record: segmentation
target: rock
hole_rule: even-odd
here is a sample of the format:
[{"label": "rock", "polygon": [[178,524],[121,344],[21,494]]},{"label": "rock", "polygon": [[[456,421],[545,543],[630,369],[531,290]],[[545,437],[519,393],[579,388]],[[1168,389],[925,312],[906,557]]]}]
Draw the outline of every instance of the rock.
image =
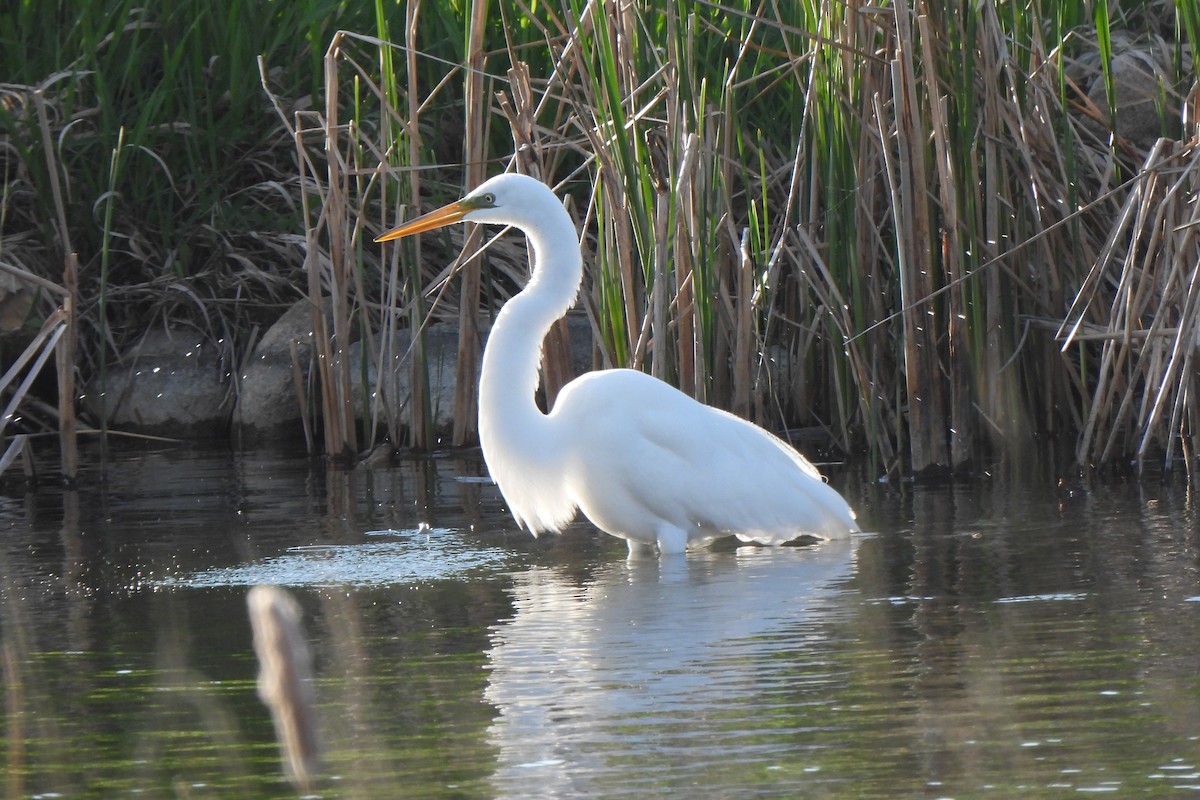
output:
[{"label": "rock", "polygon": [[[367,379],[373,391],[365,416],[376,415],[393,431],[407,431],[411,423],[412,374],[409,330],[402,330],[394,334],[389,350],[382,395],[377,392],[380,386],[374,358],[367,366]],[[447,441],[453,430],[458,352],[458,326],[450,323],[437,323],[427,327],[424,334],[426,360],[429,378],[430,404],[435,435]],[[571,341],[572,366],[576,375],[592,369],[592,341],[590,324],[584,314],[572,314],[568,319]],[[355,369],[352,377],[355,407],[361,422],[365,423],[361,390],[360,370]],[[357,364],[362,352],[361,343],[354,343],[350,349],[351,362]]]},{"label": "rock", "polygon": [[[410,332],[406,329],[394,333],[386,350],[383,382],[378,378],[378,358],[371,358],[367,366],[367,379],[372,390],[365,407],[362,395],[361,369],[354,369],[352,375],[355,408],[360,421],[369,422],[369,417],[376,416],[392,431],[408,431],[412,420],[412,360]],[[429,378],[430,406],[435,433],[444,438],[453,428],[458,346],[458,327],[448,323],[437,323],[427,327],[424,333],[425,355]],[[362,342],[356,342],[349,347],[351,362],[356,365],[362,357]]]},{"label": "rock", "polygon": [[[1116,119],[1116,134],[1140,148],[1149,148],[1163,133],[1164,116],[1169,119],[1177,110],[1161,107],[1166,99],[1160,74],[1152,54],[1132,49],[1114,56],[1111,61]],[[1095,78],[1089,91],[1089,98],[1106,116],[1110,109],[1105,81],[1102,76]]]},{"label": "rock", "polygon": [[[303,424],[294,383],[291,345],[294,341],[315,418],[320,416],[319,398],[307,375],[312,356],[311,306],[304,300],[292,307],[265,334],[242,372],[233,420],[236,435],[243,444],[288,440],[303,441]],[[395,440],[404,440],[412,423],[412,360],[410,332],[406,329],[396,332],[386,344],[382,370],[378,354],[368,354],[365,369],[370,392],[364,403],[362,388],[364,344],[356,341],[348,348],[355,413],[360,423],[370,427],[373,418]],[[452,322],[431,324],[424,332],[425,352],[429,378],[430,406],[435,435],[446,441],[453,429],[458,347],[458,328]],[[584,315],[572,315],[570,320],[573,364],[578,374],[591,368],[591,328]],[[373,341],[378,348],[384,343],[378,336]]]},{"label": "rock", "polygon": [[83,404],[89,412],[102,419],[107,417],[107,426],[112,429],[178,438],[207,438],[227,435],[232,399],[230,389],[231,375],[221,347],[191,329],[150,329],[139,343],[108,368],[105,386],[94,379],[85,390]]},{"label": "rock", "polygon": [[[265,333],[244,367],[240,378],[237,404],[233,417],[235,433],[243,444],[293,438],[303,442],[303,426],[301,408],[295,385],[292,349],[294,343],[297,360],[306,383],[313,348],[312,331],[312,304],[302,299],[284,313]],[[318,398],[309,398],[311,404]]]},{"label": "rock", "polygon": [[[116,364],[109,367],[106,388],[93,381],[83,395],[84,407],[97,417],[107,414],[109,428],[176,438],[207,438],[228,436],[231,420],[241,443],[303,441],[303,422],[295,385],[292,350],[294,346],[315,418],[319,413],[319,400],[307,377],[313,350],[311,305],[300,300],[266,331],[240,376],[235,408],[231,388],[232,377],[219,348],[191,329],[152,330]],[[360,422],[369,425],[372,416],[397,438],[411,425],[412,403],[410,333],[406,330],[393,334],[379,379],[379,357],[371,356],[365,368],[371,395],[363,402],[360,360],[364,355],[361,341],[349,347],[355,407]],[[429,325],[424,334],[434,432],[445,440],[453,429],[458,347],[458,326],[448,323]],[[577,375],[591,368],[592,353],[590,325],[584,315],[575,314],[570,317],[572,365]]]},{"label": "rock", "polygon": [[31,313],[37,293],[30,283],[21,280],[9,273],[0,272],[0,337],[7,337],[21,332],[25,327]]}]

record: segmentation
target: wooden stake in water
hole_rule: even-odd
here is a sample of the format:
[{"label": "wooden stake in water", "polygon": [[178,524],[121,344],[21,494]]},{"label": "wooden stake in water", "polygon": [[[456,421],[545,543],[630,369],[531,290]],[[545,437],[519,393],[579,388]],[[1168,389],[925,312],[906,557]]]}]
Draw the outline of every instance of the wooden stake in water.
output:
[{"label": "wooden stake in water", "polygon": [[254,647],[260,666],[258,689],[260,697],[270,710],[286,771],[290,780],[304,792],[310,789],[318,766],[319,750],[316,733],[316,723],[311,673],[311,659],[301,625],[301,610],[295,599],[285,591],[275,586],[261,585],[251,589],[246,599],[253,631]]}]

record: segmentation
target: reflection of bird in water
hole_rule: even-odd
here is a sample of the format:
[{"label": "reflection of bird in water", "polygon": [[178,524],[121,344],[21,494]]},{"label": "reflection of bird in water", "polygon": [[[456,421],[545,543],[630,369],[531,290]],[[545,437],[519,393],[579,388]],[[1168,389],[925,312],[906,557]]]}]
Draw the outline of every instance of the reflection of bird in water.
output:
[{"label": "reflection of bird in water", "polygon": [[853,511],[810,462],[776,437],[749,422],[699,402],[659,380],[633,369],[591,371],[566,385],[548,415],[535,405],[542,341],[552,325],[574,304],[582,279],[582,257],[574,226],[566,210],[547,186],[527,176],[509,174],[492,178],[462,199],[383,234],[377,241],[387,241],[461,221],[511,225],[525,232],[533,249],[534,267],[529,285],[505,304],[495,320],[485,351],[480,382],[479,435],[486,463],[519,524],[535,533],[561,530],[579,510],[600,529],[627,540],[631,551],[657,546],[660,552],[682,552],[688,544],[732,534],[743,540],[776,544],[806,535],[838,539],[858,530]]},{"label": "reflection of bird in water", "polygon": [[[845,665],[838,655],[841,626],[861,601],[846,583],[855,571],[857,538],[801,548],[745,548],[697,553],[690,559],[637,560],[604,564],[582,584],[553,568],[539,567],[512,573],[513,615],[492,627],[484,699],[498,712],[488,729],[488,740],[497,753],[491,796],[503,798],[634,797],[661,796],[647,787],[648,777],[657,788],[696,785],[698,774],[715,782],[697,793],[702,797],[746,797],[746,771],[778,761],[794,765],[808,741],[822,741],[805,712],[810,705],[837,702]],[[794,771],[762,772],[755,796],[796,796]]]}]

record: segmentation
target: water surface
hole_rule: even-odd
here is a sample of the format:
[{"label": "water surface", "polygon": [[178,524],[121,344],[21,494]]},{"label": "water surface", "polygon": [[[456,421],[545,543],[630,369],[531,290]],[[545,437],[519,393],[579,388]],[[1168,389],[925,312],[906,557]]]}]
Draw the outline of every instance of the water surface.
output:
[{"label": "water surface", "polygon": [[1200,564],[1194,504],[1185,488],[1122,482],[1060,490],[1052,478],[986,476],[958,485],[882,484],[835,475],[871,533],[851,543],[776,549],[722,545],[678,559],[626,562],[624,545],[582,525],[537,541],[515,528],[476,457],[411,458],[386,469],[337,471],[292,454],[165,448],[114,453],[74,491],[8,485],[0,504],[0,628],[3,672],[5,789],[11,797],[295,797],[283,774],[268,712],[258,699],[244,594],[257,582],[284,585],[300,600],[314,659],[325,767],[312,795],[323,797],[569,798],[578,797],[1064,797],[1096,793],[1164,798],[1200,794]]}]

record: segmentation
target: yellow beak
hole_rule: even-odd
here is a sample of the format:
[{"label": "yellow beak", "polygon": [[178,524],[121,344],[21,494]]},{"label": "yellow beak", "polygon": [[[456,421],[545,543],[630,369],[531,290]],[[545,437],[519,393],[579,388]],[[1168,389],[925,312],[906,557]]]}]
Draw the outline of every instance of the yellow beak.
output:
[{"label": "yellow beak", "polygon": [[476,207],[465,200],[459,200],[424,215],[420,216],[377,237],[374,241],[378,243],[389,241],[438,228],[460,221],[465,215]]}]

